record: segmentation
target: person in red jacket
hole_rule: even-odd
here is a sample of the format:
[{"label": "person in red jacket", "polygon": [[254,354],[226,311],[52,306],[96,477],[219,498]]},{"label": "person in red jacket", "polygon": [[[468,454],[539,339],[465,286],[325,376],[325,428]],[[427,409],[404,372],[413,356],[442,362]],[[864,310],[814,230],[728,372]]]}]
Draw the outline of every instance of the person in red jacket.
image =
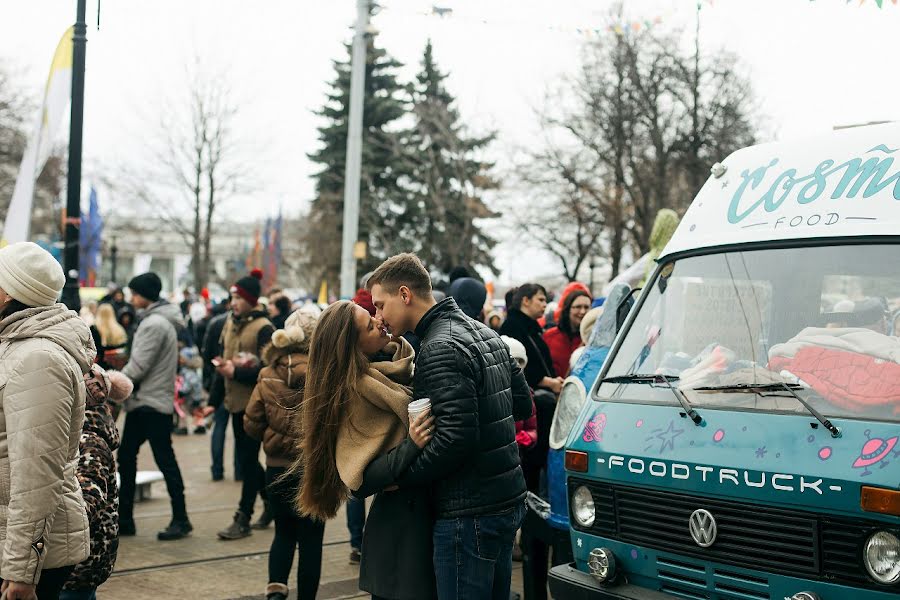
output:
[{"label": "person in red jacket", "polygon": [[582,282],[572,282],[564,289],[556,312],[554,316],[558,325],[550,329],[543,334],[543,338],[550,350],[554,372],[559,377],[566,377],[569,370],[569,361],[572,353],[583,344],[580,332],[580,326],[581,322],[591,307],[592,299],[588,289]]}]

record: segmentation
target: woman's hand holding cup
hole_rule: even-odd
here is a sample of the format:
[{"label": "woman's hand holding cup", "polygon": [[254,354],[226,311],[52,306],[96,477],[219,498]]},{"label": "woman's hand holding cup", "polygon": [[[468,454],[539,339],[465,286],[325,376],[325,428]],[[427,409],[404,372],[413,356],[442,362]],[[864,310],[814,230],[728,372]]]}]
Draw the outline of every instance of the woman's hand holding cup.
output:
[{"label": "woman's hand holding cup", "polygon": [[411,438],[416,445],[421,449],[432,439],[434,419],[429,409],[418,414],[410,421],[409,432]]}]

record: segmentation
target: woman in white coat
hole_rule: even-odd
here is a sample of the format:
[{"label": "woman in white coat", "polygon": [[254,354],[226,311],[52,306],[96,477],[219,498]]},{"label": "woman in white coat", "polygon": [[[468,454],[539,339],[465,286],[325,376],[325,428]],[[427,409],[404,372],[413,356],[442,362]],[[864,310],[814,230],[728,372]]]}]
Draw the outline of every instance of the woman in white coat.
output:
[{"label": "woman in white coat", "polygon": [[0,591],[10,600],[56,600],[74,566],[87,558],[89,551],[89,525],[76,474],[79,439],[84,417],[85,393],[84,374],[89,371],[96,352],[89,329],[77,315],[56,301],[66,281],[61,266],[50,254],[33,243],[19,243],[0,248],[0,581]]}]

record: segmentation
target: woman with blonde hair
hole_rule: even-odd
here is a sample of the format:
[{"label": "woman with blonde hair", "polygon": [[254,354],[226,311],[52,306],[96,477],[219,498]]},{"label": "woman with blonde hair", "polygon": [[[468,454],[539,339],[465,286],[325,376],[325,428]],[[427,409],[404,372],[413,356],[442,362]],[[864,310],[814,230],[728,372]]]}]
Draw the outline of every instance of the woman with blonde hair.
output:
[{"label": "woman with blonde hair", "polygon": [[127,362],[128,357],[127,352],[128,338],[126,330],[118,322],[115,310],[111,304],[105,303],[100,305],[97,311],[95,322],[95,326],[99,334],[100,343],[97,349],[97,362],[104,370],[121,370]]},{"label": "woman with blonde hair", "polygon": [[322,520],[333,518],[350,493],[359,498],[375,494],[365,529],[361,551],[360,588],[378,598],[421,600],[436,597],[432,543],[433,522],[425,489],[398,489],[395,483],[431,439],[433,419],[427,411],[410,422],[408,417],[414,361],[414,349],[402,338],[390,338],[381,320],[372,317],[364,308],[346,300],[331,305],[322,314],[313,333],[302,414],[302,483],[297,503],[302,514]]}]

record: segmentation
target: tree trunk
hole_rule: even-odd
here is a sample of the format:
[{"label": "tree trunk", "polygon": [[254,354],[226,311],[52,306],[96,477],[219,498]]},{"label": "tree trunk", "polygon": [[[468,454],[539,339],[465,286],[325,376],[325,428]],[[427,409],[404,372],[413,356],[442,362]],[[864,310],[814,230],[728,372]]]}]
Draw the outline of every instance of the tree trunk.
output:
[{"label": "tree trunk", "polygon": [[[201,216],[200,212],[201,204],[201,194],[200,183],[201,171],[198,169],[196,173],[196,182],[194,190],[194,217],[192,247],[192,259],[194,286],[197,290],[202,289],[203,269],[201,251]],[[173,282],[174,286],[178,286],[178,282]]]},{"label": "tree trunk", "polygon": [[617,185],[614,189],[614,204],[611,213],[611,221],[612,225],[610,233],[610,250],[611,272],[610,279],[615,278],[619,273],[621,266],[625,228],[623,210],[623,189],[621,185]]},{"label": "tree trunk", "polygon": [[207,208],[205,218],[205,226],[203,238],[203,256],[202,287],[208,286],[211,269],[210,263],[211,247],[211,240],[214,233],[213,228],[213,220],[216,203],[215,189],[216,191],[215,172],[214,165],[211,165],[208,171],[208,191]]}]

